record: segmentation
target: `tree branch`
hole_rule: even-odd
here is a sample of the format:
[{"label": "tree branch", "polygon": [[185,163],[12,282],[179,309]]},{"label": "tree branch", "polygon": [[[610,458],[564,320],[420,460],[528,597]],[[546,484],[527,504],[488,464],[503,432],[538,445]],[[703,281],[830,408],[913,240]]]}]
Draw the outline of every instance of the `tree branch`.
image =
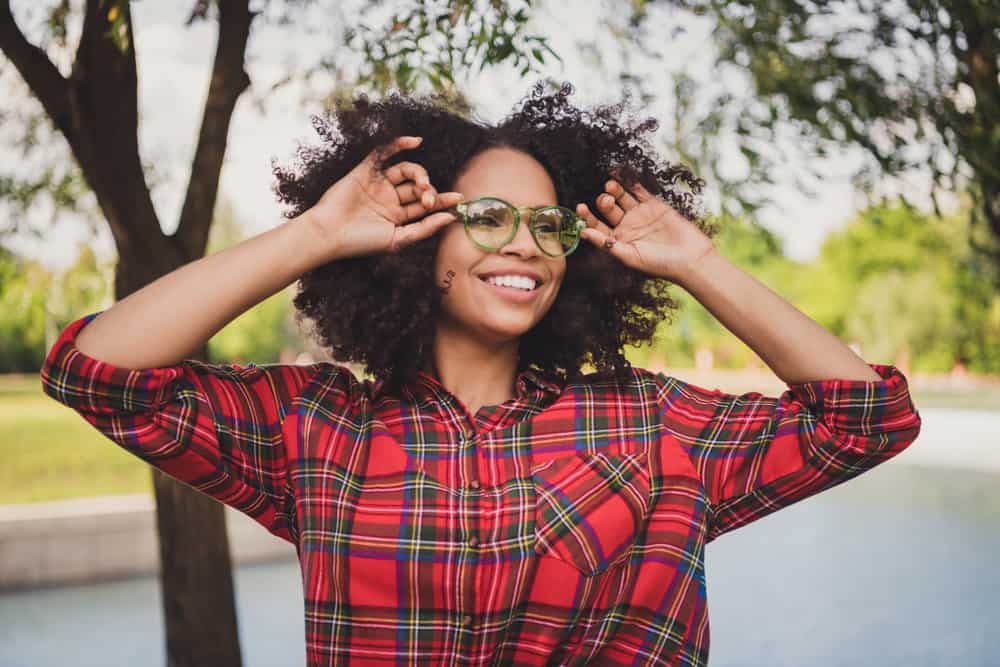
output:
[{"label": "tree branch", "polygon": [[191,257],[203,256],[217,195],[221,169],[225,154],[231,118],[238,98],[251,84],[245,68],[245,53],[250,27],[254,14],[250,11],[248,0],[219,0],[219,35],[211,79],[186,195],[176,234],[177,239]]},{"label": "tree branch", "polygon": [[70,115],[70,105],[68,97],[68,83],[42,49],[30,43],[16,25],[12,13],[9,0],[0,3],[0,48],[15,66],[36,97],[40,100],[46,112],[59,131],[63,133],[72,145],[75,138]]},{"label": "tree branch", "polygon": [[[108,222],[121,256],[141,257],[148,261],[163,254],[157,240],[162,234],[150,196],[141,162],[138,141],[138,90],[135,52],[129,3],[117,5],[122,13],[121,24],[129,38],[124,49],[107,34],[112,24],[105,3],[100,0],[87,0],[82,33],[69,79],[71,120],[80,140],[70,144]],[[178,248],[174,257],[164,258],[168,264],[179,265],[182,254]]]},{"label": "tree branch", "polygon": [[208,13],[209,5],[209,0],[197,0],[186,22],[189,26],[196,21],[205,19]]}]

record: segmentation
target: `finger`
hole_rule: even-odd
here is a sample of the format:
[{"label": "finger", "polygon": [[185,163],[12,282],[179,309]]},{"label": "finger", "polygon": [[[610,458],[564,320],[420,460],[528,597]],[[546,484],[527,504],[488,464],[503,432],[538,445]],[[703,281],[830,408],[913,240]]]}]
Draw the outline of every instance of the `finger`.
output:
[{"label": "finger", "polygon": [[611,234],[611,228],[598,218],[594,214],[585,203],[579,203],[576,209],[577,213],[586,221],[587,226],[597,229],[603,233],[607,234]]},{"label": "finger", "polygon": [[397,137],[388,143],[377,147],[370,152],[364,160],[370,164],[374,164],[381,160],[384,160],[398,153],[403,150],[407,150],[415,148],[420,145],[423,137],[407,135],[403,135]]},{"label": "finger", "polygon": [[428,205],[433,205],[433,201],[437,194],[436,189],[431,185],[421,186],[409,181],[407,181],[395,187],[399,203],[403,205],[411,203],[415,201],[421,200],[429,195],[431,198]]},{"label": "finger", "polygon": [[455,220],[454,213],[443,211],[428,216],[417,222],[395,228],[393,239],[390,246],[390,252],[398,250],[418,241],[429,237]]},{"label": "finger", "polygon": [[414,162],[403,161],[386,168],[383,172],[387,179],[394,185],[398,185],[407,180],[411,180],[416,184],[425,186],[431,184],[426,169],[422,166]]},{"label": "finger", "polygon": [[403,207],[406,222],[412,220],[425,216],[430,211],[443,209],[452,207],[462,201],[462,194],[454,192],[446,192],[436,196],[432,204],[426,206],[423,200],[409,204]]},{"label": "finger", "polygon": [[619,259],[624,261],[627,255],[626,250],[626,244],[621,242],[614,238],[613,231],[609,234],[605,233],[593,228],[586,228],[581,233],[582,237],[595,245],[601,250]]},{"label": "finger", "polygon": [[636,183],[632,188],[632,192],[640,203],[650,200],[656,197],[651,193],[640,183]]},{"label": "finger", "polygon": [[615,180],[608,180],[605,185],[605,191],[615,198],[617,204],[622,210],[627,212],[638,205],[638,201],[623,187],[619,181]]},{"label": "finger", "polygon": [[621,221],[624,216],[624,211],[617,203],[614,197],[609,194],[603,194],[597,197],[597,207],[600,212],[612,227],[617,226]]}]

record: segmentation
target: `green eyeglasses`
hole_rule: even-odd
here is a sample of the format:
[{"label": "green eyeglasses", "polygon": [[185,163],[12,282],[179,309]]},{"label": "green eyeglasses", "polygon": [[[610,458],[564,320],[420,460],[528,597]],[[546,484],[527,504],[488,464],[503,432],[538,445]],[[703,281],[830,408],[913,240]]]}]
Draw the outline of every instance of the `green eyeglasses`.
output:
[{"label": "green eyeglasses", "polygon": [[[495,252],[510,242],[516,234],[521,220],[521,210],[504,200],[494,197],[481,197],[455,205],[452,210],[462,215],[467,236],[475,245],[484,250]],[[578,247],[581,232],[586,226],[586,222],[572,211],[562,206],[555,205],[533,209],[526,207],[531,213],[528,223],[531,234],[536,244],[543,253],[552,257],[567,256]]]}]

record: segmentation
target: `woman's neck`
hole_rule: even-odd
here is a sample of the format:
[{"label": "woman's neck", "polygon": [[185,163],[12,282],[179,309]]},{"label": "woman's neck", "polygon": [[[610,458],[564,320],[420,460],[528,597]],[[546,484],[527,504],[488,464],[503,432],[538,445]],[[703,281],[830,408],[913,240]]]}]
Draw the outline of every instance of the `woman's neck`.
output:
[{"label": "woman's neck", "polygon": [[514,384],[518,358],[518,343],[516,339],[506,343],[498,344],[487,343],[464,331],[442,324],[437,328],[433,349],[432,368],[426,369],[435,375],[444,387],[463,403],[473,416],[482,406],[499,404],[515,396]]}]

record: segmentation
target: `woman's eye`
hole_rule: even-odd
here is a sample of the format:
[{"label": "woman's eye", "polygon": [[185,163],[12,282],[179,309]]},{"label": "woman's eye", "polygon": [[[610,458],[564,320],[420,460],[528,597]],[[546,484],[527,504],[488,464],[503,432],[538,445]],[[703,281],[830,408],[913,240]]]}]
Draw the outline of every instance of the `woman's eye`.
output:
[{"label": "woman's eye", "polygon": [[534,224],[535,233],[553,234],[558,233],[560,228],[559,221],[548,218],[537,218]]},{"label": "woman's eye", "polygon": [[471,222],[473,224],[483,226],[495,227],[501,225],[498,221],[493,218],[486,216],[478,216],[473,218]]}]

